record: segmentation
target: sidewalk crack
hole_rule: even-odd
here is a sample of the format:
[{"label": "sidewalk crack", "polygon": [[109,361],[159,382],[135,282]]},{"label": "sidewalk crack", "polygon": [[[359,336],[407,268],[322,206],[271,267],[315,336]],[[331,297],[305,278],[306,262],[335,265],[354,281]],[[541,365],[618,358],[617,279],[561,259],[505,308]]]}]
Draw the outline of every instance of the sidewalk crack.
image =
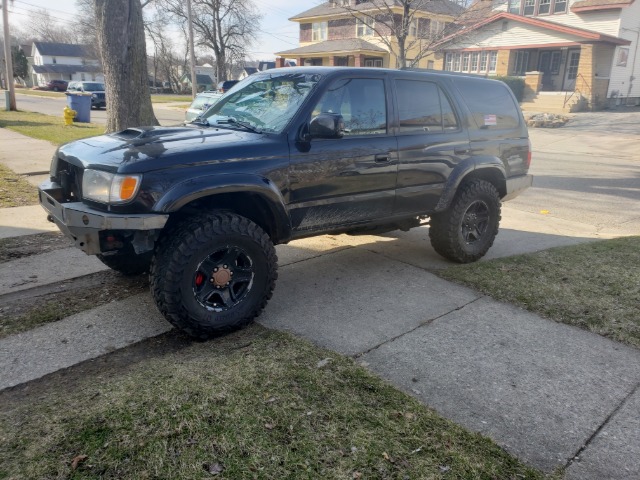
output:
[{"label": "sidewalk crack", "polygon": [[577,452],[568,459],[564,467],[565,471],[573,464],[599,434],[611,420],[622,408],[628,402],[631,397],[633,397],[640,388],[640,382],[635,385],[635,387],[625,397],[620,403],[604,420],[586,441],[577,451]]},{"label": "sidewalk crack", "polygon": [[353,355],[352,356],[353,359],[356,359],[377,349],[386,344],[391,343],[402,337],[411,333],[423,327],[431,324],[437,320],[446,316],[450,314],[461,310],[483,298],[488,298],[484,295],[482,295],[462,305],[442,314],[432,318],[425,320],[415,327],[409,330],[376,345],[366,350]]}]

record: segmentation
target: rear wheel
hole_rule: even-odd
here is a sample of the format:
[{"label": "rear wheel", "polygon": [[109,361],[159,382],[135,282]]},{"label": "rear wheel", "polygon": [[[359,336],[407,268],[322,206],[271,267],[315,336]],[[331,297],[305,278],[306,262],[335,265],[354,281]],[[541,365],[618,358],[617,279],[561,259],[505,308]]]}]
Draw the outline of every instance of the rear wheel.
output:
[{"label": "rear wheel", "polygon": [[271,297],[277,276],[277,259],[274,246],[268,236],[258,225],[243,217],[230,213],[215,213],[195,216],[179,224],[161,240],[151,265],[151,288],[157,306],[170,323],[194,337],[204,339],[246,326],[260,313]]},{"label": "rear wheel", "polygon": [[469,181],[461,185],[449,209],[444,212],[435,214],[431,217],[429,233],[432,246],[441,256],[459,263],[467,263],[475,261],[484,256],[493,243],[498,232],[501,208],[499,195],[495,187],[489,182],[477,179]]}]

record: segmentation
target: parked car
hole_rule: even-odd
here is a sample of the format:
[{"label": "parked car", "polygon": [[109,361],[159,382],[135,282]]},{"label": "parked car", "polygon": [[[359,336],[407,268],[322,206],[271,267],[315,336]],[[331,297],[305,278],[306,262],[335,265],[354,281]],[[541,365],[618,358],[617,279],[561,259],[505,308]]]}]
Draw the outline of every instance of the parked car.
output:
[{"label": "parked car", "polygon": [[217,89],[220,92],[225,93],[229,90],[239,82],[238,80],[228,80],[226,81],[218,82]]},{"label": "parked car", "polygon": [[68,84],[68,82],[63,80],[52,80],[47,83],[47,88],[50,90],[58,92],[58,91],[63,92],[67,90]]},{"label": "parked car", "polygon": [[371,68],[310,67],[273,69],[250,76],[214,104],[197,121],[181,127],[140,127],[61,145],[52,159],[50,180],[39,185],[39,199],[49,218],[86,254],[94,254],[109,267],[128,275],[150,271],[151,291],[158,308],[169,322],[195,337],[205,338],[248,325],[263,309],[271,297],[277,276],[276,244],[328,233],[377,234],[429,225],[429,237],[434,250],[451,261],[462,263],[477,261],[490,249],[498,232],[502,201],[512,199],[533,184],[530,173],[531,151],[527,128],[516,99],[505,83],[470,75]]},{"label": "parked car", "polygon": [[86,81],[73,81],[68,84],[67,91],[70,92],[74,92],[91,93],[91,108],[97,109],[106,107],[106,97],[104,84],[100,82]]},{"label": "parked car", "polygon": [[186,111],[185,116],[185,122],[191,122],[215,103],[223,95],[221,92],[213,91],[205,91],[205,92],[198,94]]}]

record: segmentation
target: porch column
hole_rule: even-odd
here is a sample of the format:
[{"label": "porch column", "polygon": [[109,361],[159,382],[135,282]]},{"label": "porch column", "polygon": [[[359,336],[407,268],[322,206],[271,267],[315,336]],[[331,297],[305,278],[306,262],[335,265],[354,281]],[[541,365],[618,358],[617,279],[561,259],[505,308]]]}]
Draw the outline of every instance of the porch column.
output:
[{"label": "porch column", "polygon": [[541,88],[542,84],[542,73],[537,71],[532,72],[527,72],[525,75],[525,87],[524,98],[534,98]]},{"label": "porch column", "polygon": [[329,66],[335,66],[337,62],[335,56],[329,56]]},{"label": "porch column", "polygon": [[596,69],[595,60],[599,48],[607,48],[604,46],[589,44],[583,44],[581,47],[579,64],[578,68],[575,88],[580,91],[583,97],[587,99],[591,110],[600,108],[604,105],[608,87],[608,80],[600,79],[596,78]]},{"label": "porch column", "polygon": [[364,66],[365,60],[364,62],[365,56],[362,54],[360,54],[355,56],[355,67],[364,67]]},{"label": "porch column", "polygon": [[283,68],[285,65],[285,58],[281,57],[277,57],[276,60],[276,68]]},{"label": "porch column", "polygon": [[297,59],[297,66],[304,66],[304,62],[305,58],[301,57],[300,57],[298,58]]},{"label": "porch column", "polygon": [[511,65],[515,58],[515,54],[512,55],[512,50],[498,50],[497,62],[496,69],[496,75],[501,76],[508,76],[510,71],[512,70]]}]

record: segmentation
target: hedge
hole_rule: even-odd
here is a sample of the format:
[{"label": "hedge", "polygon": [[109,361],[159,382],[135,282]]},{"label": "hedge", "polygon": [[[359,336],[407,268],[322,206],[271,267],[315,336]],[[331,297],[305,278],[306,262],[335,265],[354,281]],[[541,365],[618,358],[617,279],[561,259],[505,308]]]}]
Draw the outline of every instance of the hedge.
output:
[{"label": "hedge", "polygon": [[519,77],[507,76],[496,76],[490,78],[501,81],[508,85],[513,92],[518,102],[521,102],[523,98],[525,86],[525,82],[523,78]]}]

